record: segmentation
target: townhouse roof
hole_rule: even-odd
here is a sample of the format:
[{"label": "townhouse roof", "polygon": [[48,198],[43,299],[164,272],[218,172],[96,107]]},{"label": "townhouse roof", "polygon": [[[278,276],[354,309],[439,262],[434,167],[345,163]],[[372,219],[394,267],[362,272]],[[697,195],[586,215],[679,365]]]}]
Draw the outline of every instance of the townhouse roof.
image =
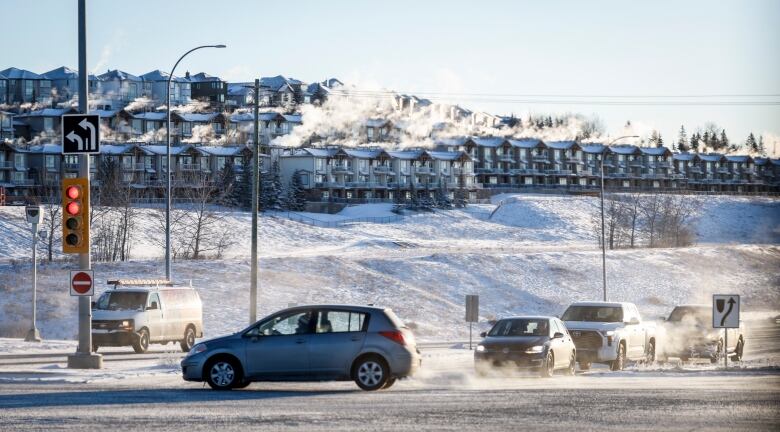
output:
[{"label": "townhouse roof", "polygon": [[[258,115],[259,120],[263,121],[286,120],[288,119],[284,116],[275,112],[260,112]],[[254,121],[254,114],[250,112],[246,113],[235,113],[231,115],[230,120],[232,122],[250,122]]]},{"label": "townhouse roof", "polygon": [[760,166],[766,165],[767,164],[771,162],[771,159],[766,157],[757,157],[755,158],[754,159],[754,164]]},{"label": "townhouse roof", "polygon": [[422,150],[398,150],[396,151],[386,151],[389,155],[395,158],[405,160],[412,160],[417,159],[425,152]]},{"label": "townhouse roof", "polygon": [[702,160],[710,162],[720,162],[724,157],[722,154],[712,153],[708,154],[699,154],[699,156]]},{"label": "townhouse roof", "polygon": [[62,146],[59,144],[44,144],[40,145],[31,146],[28,150],[29,153],[54,154],[62,154]]},{"label": "townhouse roof", "polygon": [[248,148],[249,147],[243,146],[198,146],[194,148],[199,152],[214,156],[233,156]]},{"label": "townhouse roof", "polygon": [[750,156],[744,155],[728,155],[724,157],[730,162],[742,163],[746,163],[754,161],[753,160]]},{"label": "townhouse roof", "polygon": [[100,154],[115,155],[127,153],[129,149],[135,146],[134,144],[100,144]]},{"label": "townhouse roof", "polygon": [[544,144],[549,148],[561,150],[568,150],[574,147],[577,147],[578,145],[576,141],[548,141]]},{"label": "townhouse roof", "polygon": [[162,121],[167,120],[167,112],[141,112],[139,113],[131,114],[132,118],[137,119],[145,120]]},{"label": "townhouse roof", "polygon": [[606,148],[605,144],[599,143],[590,143],[588,144],[584,144],[581,146],[582,150],[586,153],[596,154],[600,154],[604,152]]},{"label": "townhouse roof", "polygon": [[113,70],[109,70],[105,73],[97,76],[97,79],[102,81],[113,80],[122,80],[140,82],[144,80],[139,77],[117,69]]},{"label": "townhouse roof", "polygon": [[283,114],[282,116],[287,122],[292,123],[302,123],[302,115],[298,114]]},{"label": "townhouse roof", "polygon": [[771,159],[771,163],[776,166],[780,166],[780,159]]},{"label": "townhouse roof", "polygon": [[329,158],[335,156],[342,149],[338,148],[328,147],[330,148],[304,148],[300,151],[307,153],[312,156],[317,157],[324,157]]},{"label": "townhouse roof", "polygon": [[[140,77],[145,81],[167,81],[170,76],[171,75],[167,72],[158,69],[153,71],[144,74]],[[178,76],[173,76],[171,81],[178,82],[190,82],[186,78],[176,77]]]},{"label": "townhouse roof", "polygon": [[364,159],[374,159],[378,157],[383,154],[388,154],[382,149],[375,149],[344,149],[344,151],[348,156]]},{"label": "townhouse roof", "polygon": [[[163,155],[167,154],[167,147],[164,145],[145,145],[140,147],[151,154],[159,155]],[[188,144],[187,145],[171,146],[171,155],[178,155],[193,148],[194,147]]]},{"label": "townhouse roof", "polygon": [[39,74],[32,72],[28,70],[11,67],[4,70],[0,71],[0,75],[2,75],[7,79],[18,79],[35,80],[39,80],[46,79],[45,77]]},{"label": "townhouse roof", "polygon": [[639,147],[640,153],[651,156],[660,156],[669,155],[673,153],[667,148],[662,146],[660,147]]},{"label": "townhouse roof", "polygon": [[196,74],[192,75],[189,76],[188,80],[192,82],[213,82],[222,81],[219,77],[213,76],[208,74],[204,72],[201,72]]},{"label": "townhouse roof", "polygon": [[221,114],[216,112],[212,113],[180,113],[173,111],[178,116],[183,120],[189,122],[211,122],[215,120]]},{"label": "townhouse roof", "polygon": [[698,155],[694,153],[690,153],[684,152],[686,153],[679,153],[673,154],[673,160],[690,161],[694,160]]},{"label": "townhouse roof", "polygon": [[72,79],[78,79],[78,72],[65,66],[61,66],[61,67],[54,69],[43,74],[44,77],[51,80]]},{"label": "townhouse roof", "polygon": [[59,117],[64,114],[75,113],[77,110],[70,108],[47,108],[38,110],[16,115],[15,118],[41,117]]},{"label": "townhouse roof", "polygon": [[463,145],[467,142],[469,138],[464,136],[457,137],[438,138],[435,140],[435,144],[445,146],[459,146]]},{"label": "townhouse roof", "polygon": [[118,114],[121,110],[94,110],[94,109],[89,111],[90,114],[97,115],[102,118],[108,118],[113,117]]},{"label": "townhouse roof", "polygon": [[631,155],[636,154],[641,152],[637,146],[631,145],[618,145],[614,146],[609,147],[610,152],[621,155]]},{"label": "townhouse roof", "polygon": [[485,147],[498,147],[502,145],[506,140],[505,138],[501,137],[471,137],[472,141],[474,141],[477,145]]},{"label": "townhouse roof", "polygon": [[432,159],[437,160],[444,160],[448,161],[457,160],[464,156],[471,159],[468,154],[462,151],[426,151],[425,153],[429,155]]},{"label": "townhouse roof", "polygon": [[228,95],[232,95],[234,96],[241,95],[245,95],[253,93],[252,84],[248,83],[228,83]]}]

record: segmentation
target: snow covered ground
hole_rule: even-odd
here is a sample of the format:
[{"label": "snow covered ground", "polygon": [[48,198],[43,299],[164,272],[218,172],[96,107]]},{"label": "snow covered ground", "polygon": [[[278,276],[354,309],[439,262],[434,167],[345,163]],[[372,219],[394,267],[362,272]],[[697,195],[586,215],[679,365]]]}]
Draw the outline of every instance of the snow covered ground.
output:
[{"label": "snow covered ground", "polygon": [[[600,253],[593,238],[591,219],[599,204],[596,198],[543,195],[507,195],[494,198],[494,204],[413,216],[399,222],[383,224],[365,223],[336,228],[320,228],[276,217],[260,218],[260,286],[259,309],[260,316],[291,304],[316,303],[370,303],[389,306],[414,327],[421,340],[461,340],[468,335],[463,319],[463,295],[479,293],[482,319],[524,313],[560,314],[569,302],[601,298]],[[708,302],[713,292],[742,293],[745,311],[780,311],[780,201],[764,198],[708,196],[697,224],[699,244],[689,248],[609,251],[607,261],[610,299],[636,302],[647,319],[666,314],[677,303]],[[227,251],[225,260],[177,261],[172,268],[176,279],[196,285],[203,297],[206,338],[234,331],[247,324],[248,309],[250,213],[230,212],[227,219],[236,226],[237,243]],[[29,327],[30,265],[20,261],[29,255],[29,227],[23,220],[21,207],[0,208],[0,336],[23,335]],[[67,275],[73,263],[56,262],[39,266],[39,327],[45,339],[71,339],[77,333],[76,301],[67,294]],[[161,236],[151,215],[155,210],[143,209],[136,220],[131,262],[93,264],[99,292],[106,288],[105,281],[117,277],[155,277],[163,274],[162,249],[149,238]],[[341,219],[389,215],[389,204],[350,206],[339,214],[319,217]],[[473,213],[493,213],[489,221]]]}]

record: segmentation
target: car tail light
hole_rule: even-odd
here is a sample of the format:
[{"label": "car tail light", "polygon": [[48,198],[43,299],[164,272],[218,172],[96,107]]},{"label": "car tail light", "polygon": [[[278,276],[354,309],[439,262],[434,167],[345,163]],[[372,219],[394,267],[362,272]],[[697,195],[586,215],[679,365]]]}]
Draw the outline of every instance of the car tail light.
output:
[{"label": "car tail light", "polygon": [[401,331],[395,330],[393,331],[380,331],[379,334],[401,345],[405,345],[406,344],[403,333]]}]

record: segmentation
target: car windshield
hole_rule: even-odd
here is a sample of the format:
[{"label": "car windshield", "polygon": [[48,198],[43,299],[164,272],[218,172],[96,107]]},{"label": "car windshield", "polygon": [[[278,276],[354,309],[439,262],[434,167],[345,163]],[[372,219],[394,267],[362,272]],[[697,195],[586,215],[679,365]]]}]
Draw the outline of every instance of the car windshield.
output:
[{"label": "car windshield", "polygon": [[488,336],[495,337],[528,336],[549,336],[549,325],[547,319],[506,319],[498,321],[488,334]]},{"label": "car windshield", "polygon": [[110,292],[103,293],[97,302],[95,308],[101,310],[144,310],[147,299],[147,292],[128,292],[112,291]]},{"label": "car windshield", "polygon": [[708,323],[711,319],[711,312],[709,308],[703,307],[675,307],[667,320],[671,322],[688,322],[695,324]]},{"label": "car windshield", "polygon": [[570,306],[565,312],[561,319],[565,321],[603,322],[622,322],[623,318],[623,312],[621,307],[617,306]]}]

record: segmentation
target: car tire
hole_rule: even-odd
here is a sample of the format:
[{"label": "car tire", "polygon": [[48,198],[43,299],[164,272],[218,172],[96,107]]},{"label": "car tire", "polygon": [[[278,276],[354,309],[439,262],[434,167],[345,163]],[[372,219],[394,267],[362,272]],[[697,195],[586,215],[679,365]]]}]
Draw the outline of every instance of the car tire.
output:
[{"label": "car tire", "polygon": [[573,351],[570,358],[570,362],[568,367],[566,370],[566,375],[573,376],[575,375],[576,371],[576,356],[574,352]]},{"label": "car tire", "polygon": [[614,371],[618,371],[623,370],[625,365],[625,361],[626,351],[625,344],[621,343],[618,348],[617,358],[610,362],[610,370]]},{"label": "car tire", "polygon": [[397,380],[397,378],[392,378],[388,379],[384,386],[382,387],[383,391],[385,389],[387,389],[393,386]]},{"label": "car tire", "polygon": [[133,341],[132,346],[135,352],[140,354],[144,353],[148,350],[149,342],[149,332],[145,329],[139,330],[137,340]]},{"label": "car tire", "polygon": [[181,350],[186,353],[189,352],[194,345],[195,339],[195,331],[192,326],[188,326],[185,331],[184,337],[180,342]]},{"label": "car tire", "polygon": [[734,354],[729,358],[733,361],[741,361],[743,356],[744,350],[744,341],[740,336],[740,340],[739,338]]},{"label": "car tire", "polygon": [[229,390],[234,388],[238,388],[246,382],[242,378],[240,367],[234,359],[222,357],[209,361],[204,369],[206,381],[213,390]]},{"label": "car tire", "polygon": [[99,345],[98,345],[94,343],[92,345],[92,351],[93,353],[97,353],[99,348]]},{"label": "car tire", "polygon": [[544,363],[541,368],[540,373],[541,378],[548,378],[552,376],[554,372],[554,356],[551,349],[548,349],[548,353]]},{"label": "car tire", "polygon": [[355,382],[362,390],[369,391],[374,391],[383,388],[390,378],[390,371],[385,360],[376,355],[369,355],[358,360],[353,367],[353,371],[352,375]]},{"label": "car tire", "polygon": [[646,365],[652,365],[656,360],[656,353],[655,342],[650,342],[646,351],[645,356],[645,361]]}]

